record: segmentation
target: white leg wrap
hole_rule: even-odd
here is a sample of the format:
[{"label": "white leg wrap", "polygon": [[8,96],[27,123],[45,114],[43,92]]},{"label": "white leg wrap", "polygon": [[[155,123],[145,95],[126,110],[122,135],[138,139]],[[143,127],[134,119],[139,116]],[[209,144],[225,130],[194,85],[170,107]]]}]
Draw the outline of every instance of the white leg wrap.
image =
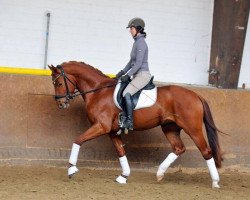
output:
[{"label": "white leg wrap", "polygon": [[126,184],[127,183],[127,179],[126,176],[127,178],[130,174],[130,169],[127,158],[128,157],[124,156],[119,158],[120,164],[122,168],[122,175],[118,176],[116,179],[117,182],[122,184]]},{"label": "white leg wrap", "polygon": [[163,176],[166,171],[171,164],[178,158],[178,155],[174,154],[175,153],[170,153],[167,157],[160,165],[157,172],[157,176]]},{"label": "white leg wrap", "polygon": [[77,161],[80,148],[80,145],[78,145],[74,143],[73,142],[71,153],[69,160],[69,163],[73,165],[76,165]]},{"label": "white leg wrap", "polygon": [[131,175],[130,174],[130,169],[127,158],[128,157],[124,156],[119,158],[120,164],[122,168],[122,175],[127,176]]},{"label": "white leg wrap", "polygon": [[79,171],[76,166],[72,166],[68,168],[68,176],[72,176]]},{"label": "white leg wrap", "polygon": [[116,178],[116,182],[120,183],[121,184],[126,184],[127,182],[127,178],[123,177],[121,175]]},{"label": "white leg wrap", "polygon": [[216,167],[215,162],[213,158],[212,158],[208,160],[206,160],[207,164],[210,174],[210,175],[212,179],[212,187],[215,188],[220,188],[220,185],[219,187],[218,183],[220,180],[218,172]]}]

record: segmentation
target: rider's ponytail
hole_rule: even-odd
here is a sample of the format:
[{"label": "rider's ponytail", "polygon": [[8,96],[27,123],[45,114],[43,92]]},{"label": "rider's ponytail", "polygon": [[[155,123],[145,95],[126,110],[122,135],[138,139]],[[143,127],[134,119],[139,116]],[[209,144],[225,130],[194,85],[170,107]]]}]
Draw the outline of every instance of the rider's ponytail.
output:
[{"label": "rider's ponytail", "polygon": [[144,30],[143,28],[140,32],[140,33],[144,35],[145,39],[147,35],[145,31]]},{"label": "rider's ponytail", "polygon": [[140,26],[136,26],[138,27],[135,27],[137,31],[137,33],[143,34],[146,39],[146,35],[147,35],[145,31],[143,30],[145,29]]}]

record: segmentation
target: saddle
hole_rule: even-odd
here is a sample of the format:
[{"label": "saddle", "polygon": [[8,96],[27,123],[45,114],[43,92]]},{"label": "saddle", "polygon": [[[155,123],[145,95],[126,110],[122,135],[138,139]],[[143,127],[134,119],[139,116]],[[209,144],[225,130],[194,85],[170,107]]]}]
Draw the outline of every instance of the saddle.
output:
[{"label": "saddle", "polygon": [[[132,96],[133,105],[133,109],[136,110],[138,109],[152,106],[156,101],[157,95],[157,89],[153,82],[154,77],[153,76],[147,85]],[[129,83],[127,83],[119,82],[116,86],[113,97],[114,101],[114,102],[119,109],[123,110],[124,106],[124,99],[122,95],[123,92],[126,87]]]}]

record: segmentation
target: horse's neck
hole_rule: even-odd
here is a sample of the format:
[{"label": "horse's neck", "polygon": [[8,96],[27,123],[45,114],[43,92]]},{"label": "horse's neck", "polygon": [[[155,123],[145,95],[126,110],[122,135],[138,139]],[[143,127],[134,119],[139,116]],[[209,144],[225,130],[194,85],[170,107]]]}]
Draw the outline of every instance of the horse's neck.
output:
[{"label": "horse's neck", "polygon": [[92,72],[93,73],[81,74],[80,75],[78,79],[79,87],[79,89],[88,90],[90,90],[95,89],[103,85],[103,84],[108,82],[109,80],[108,78],[104,77],[103,77],[100,75],[96,74]]},{"label": "horse's neck", "polygon": [[114,80],[109,78],[110,77],[105,77],[105,75],[98,71],[89,67],[77,67],[76,69],[75,67],[74,74],[77,82],[77,86],[80,91],[85,92],[100,88],[101,87],[103,87],[109,84],[114,82]]}]

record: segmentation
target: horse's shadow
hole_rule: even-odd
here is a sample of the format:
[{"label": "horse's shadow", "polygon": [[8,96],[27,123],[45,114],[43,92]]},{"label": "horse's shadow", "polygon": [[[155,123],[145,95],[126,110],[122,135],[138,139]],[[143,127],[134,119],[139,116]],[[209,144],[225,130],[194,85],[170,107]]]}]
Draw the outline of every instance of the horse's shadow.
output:
[{"label": "horse's shadow", "polygon": [[128,181],[130,182],[142,184],[149,183],[147,184],[160,185],[165,185],[169,184],[180,185],[187,185],[197,187],[202,187],[207,188],[208,184],[210,184],[209,179],[209,174],[205,173],[195,173],[191,174],[187,173],[184,173],[180,171],[175,172],[165,173],[164,179],[162,180],[163,181],[157,182],[155,173],[147,173],[139,172],[135,174],[130,176]]}]

